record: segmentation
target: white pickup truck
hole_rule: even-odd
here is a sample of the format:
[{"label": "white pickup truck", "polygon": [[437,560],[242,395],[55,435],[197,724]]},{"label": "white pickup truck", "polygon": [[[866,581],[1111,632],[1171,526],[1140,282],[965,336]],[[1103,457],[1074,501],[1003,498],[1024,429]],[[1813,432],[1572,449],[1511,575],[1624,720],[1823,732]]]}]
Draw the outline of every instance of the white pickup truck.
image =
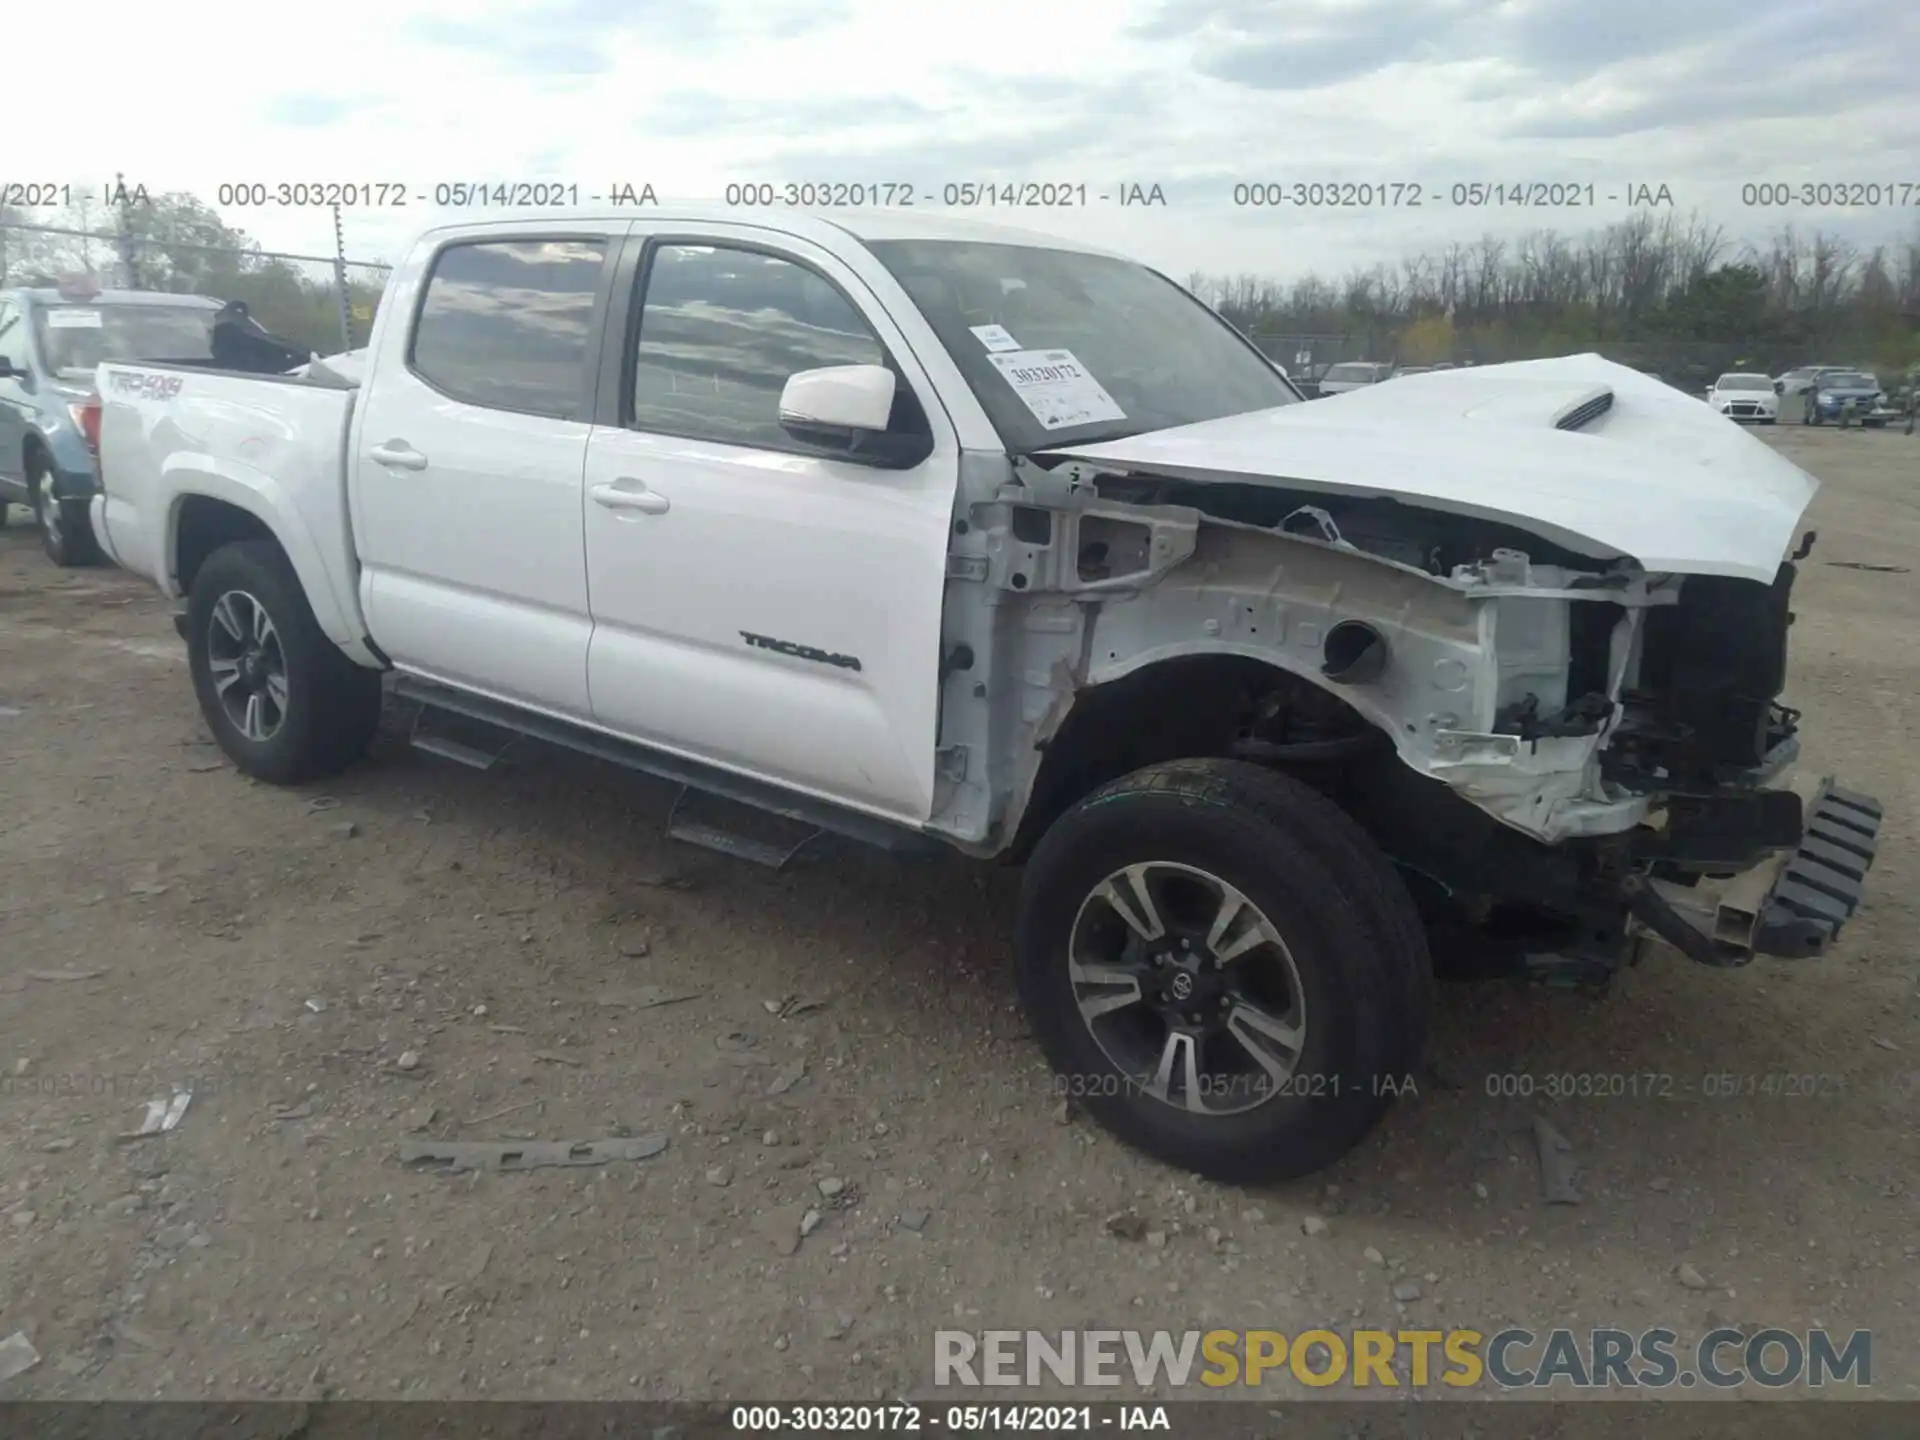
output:
[{"label": "white pickup truck", "polygon": [[1707,965],[1822,953],[1859,904],[1881,821],[1877,803],[1831,784],[1775,789],[1797,752],[1796,712],[1781,703],[1795,543],[1815,482],[1692,397],[1593,355],[1434,373],[1309,404],[1248,340],[1177,285],[1141,264],[1065,241],[915,212],[547,217],[432,229],[393,273],[362,363],[273,379],[146,363],[100,367],[102,484],[91,520],[110,555],[175,597],[205,720],[240,770],[287,785],[339,771],[369,745],[387,692],[414,708],[416,744],[481,765],[521,735],[569,746],[681,782],[673,833],[777,864],[817,830],[1025,862],[1015,946],[1019,988],[1044,1051],[1084,1109],[1146,1152],[1225,1180],[1305,1175],[1364,1137],[1420,1063],[1435,973],[1499,963],[1556,983],[1600,984],[1657,937]]}]

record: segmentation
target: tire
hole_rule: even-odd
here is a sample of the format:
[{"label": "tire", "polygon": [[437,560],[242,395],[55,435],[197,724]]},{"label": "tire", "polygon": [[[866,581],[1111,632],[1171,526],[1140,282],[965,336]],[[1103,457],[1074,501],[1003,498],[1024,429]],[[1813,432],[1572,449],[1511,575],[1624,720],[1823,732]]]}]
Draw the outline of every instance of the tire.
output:
[{"label": "tire", "polygon": [[78,568],[96,564],[103,558],[91,528],[89,508],[86,501],[59,501],[50,494],[52,477],[36,457],[29,478],[35,515],[45,553],[57,565],[64,568]]},{"label": "tire", "polygon": [[379,723],[382,694],[380,674],[352,663],[322,632],[292,568],[276,544],[252,540],[227,544],[208,557],[195,577],[189,599],[186,633],[191,674],[202,714],[222,749],[244,774],[276,785],[293,785],[339,773],[364,755]]},{"label": "tire", "polygon": [[[1294,1179],[1326,1168],[1360,1144],[1411,1080],[1426,1048],[1435,981],[1422,924],[1400,877],[1358,826],[1330,800],[1288,777],[1239,761],[1187,760],[1149,767],[1102,787],[1073,807],[1043,835],[1025,870],[1016,947],[1021,997],[1031,1025],[1065,1093],[1121,1140],[1165,1162],[1228,1184]],[[1142,867],[1168,937],[1148,944],[1103,895],[1108,881],[1130,867]],[[1207,970],[1208,926],[1232,891],[1248,904],[1220,934],[1232,951],[1265,921],[1270,938]],[[1264,1011],[1265,1036],[1297,1023],[1291,1068],[1270,1069],[1242,1036]],[[1181,975],[1203,1021],[1203,1039],[1177,1040],[1159,996],[1176,994]],[[1075,962],[1109,964],[1107,981],[1074,974]],[[1088,1019],[1082,1003],[1118,1002]],[[1183,1081],[1190,1056],[1199,1087]],[[1173,953],[1184,924],[1190,948]],[[1154,966],[1155,950],[1174,963]],[[1129,908],[1142,919],[1136,891]]]}]

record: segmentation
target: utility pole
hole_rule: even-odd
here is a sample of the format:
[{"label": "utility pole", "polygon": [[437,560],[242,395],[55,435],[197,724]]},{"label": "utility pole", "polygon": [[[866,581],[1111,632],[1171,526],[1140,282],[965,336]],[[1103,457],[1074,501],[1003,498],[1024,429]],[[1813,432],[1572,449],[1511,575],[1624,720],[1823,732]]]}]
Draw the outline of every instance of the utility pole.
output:
[{"label": "utility pole", "polygon": [[344,235],[341,208],[336,202],[332,207],[335,241],[334,272],[343,351],[353,350],[350,300],[347,285],[347,275],[344,251]]},{"label": "utility pole", "polygon": [[124,181],[124,174],[116,172],[115,208],[117,212],[116,243],[119,266],[118,282],[121,288],[132,290],[140,288],[131,214],[131,202]]}]

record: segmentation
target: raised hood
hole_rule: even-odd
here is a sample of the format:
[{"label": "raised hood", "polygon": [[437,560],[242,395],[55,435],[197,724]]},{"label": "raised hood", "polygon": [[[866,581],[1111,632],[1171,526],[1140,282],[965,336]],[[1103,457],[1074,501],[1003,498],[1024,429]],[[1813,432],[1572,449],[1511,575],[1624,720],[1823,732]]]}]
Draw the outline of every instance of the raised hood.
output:
[{"label": "raised hood", "polygon": [[1043,452],[1128,472],[1199,481],[1229,481],[1361,497],[1388,497],[1408,504],[1504,522],[1594,558],[1632,557],[1650,572],[1774,579],[1819,482],[1700,400],[1630,368],[1591,354],[1406,376],[1321,400],[1136,435],[1122,440]]}]

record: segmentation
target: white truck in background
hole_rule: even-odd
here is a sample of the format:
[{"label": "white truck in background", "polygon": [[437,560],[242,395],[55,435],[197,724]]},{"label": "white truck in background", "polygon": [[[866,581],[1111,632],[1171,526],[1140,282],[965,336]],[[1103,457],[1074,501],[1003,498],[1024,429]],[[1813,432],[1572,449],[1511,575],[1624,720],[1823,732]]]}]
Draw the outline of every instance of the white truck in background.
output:
[{"label": "white truck in background", "polygon": [[1832,783],[1785,789],[1799,716],[1781,702],[1796,541],[1814,481],[1688,395],[1593,356],[1431,373],[1310,405],[1251,343],[1177,285],[1138,263],[1066,241],[901,211],[826,216],[547,216],[432,229],[394,272],[360,364],[271,379],[155,364],[103,364],[96,533],[114,558],[175,597],[204,717],[240,770],[285,785],[338,772],[368,747],[387,695],[416,707],[416,744],[484,767],[506,737],[529,735],[680,781],[674,834],[776,864],[817,831],[1025,862],[1014,948],[1022,1001],[1069,1094],[1122,1137],[1169,1162],[1229,1181],[1304,1175],[1337,1160],[1371,1129],[1421,1060],[1435,971],[1496,960],[1555,983],[1602,983],[1656,936],[1708,965],[1822,953],[1857,907],[1878,838],[1879,806]]}]

